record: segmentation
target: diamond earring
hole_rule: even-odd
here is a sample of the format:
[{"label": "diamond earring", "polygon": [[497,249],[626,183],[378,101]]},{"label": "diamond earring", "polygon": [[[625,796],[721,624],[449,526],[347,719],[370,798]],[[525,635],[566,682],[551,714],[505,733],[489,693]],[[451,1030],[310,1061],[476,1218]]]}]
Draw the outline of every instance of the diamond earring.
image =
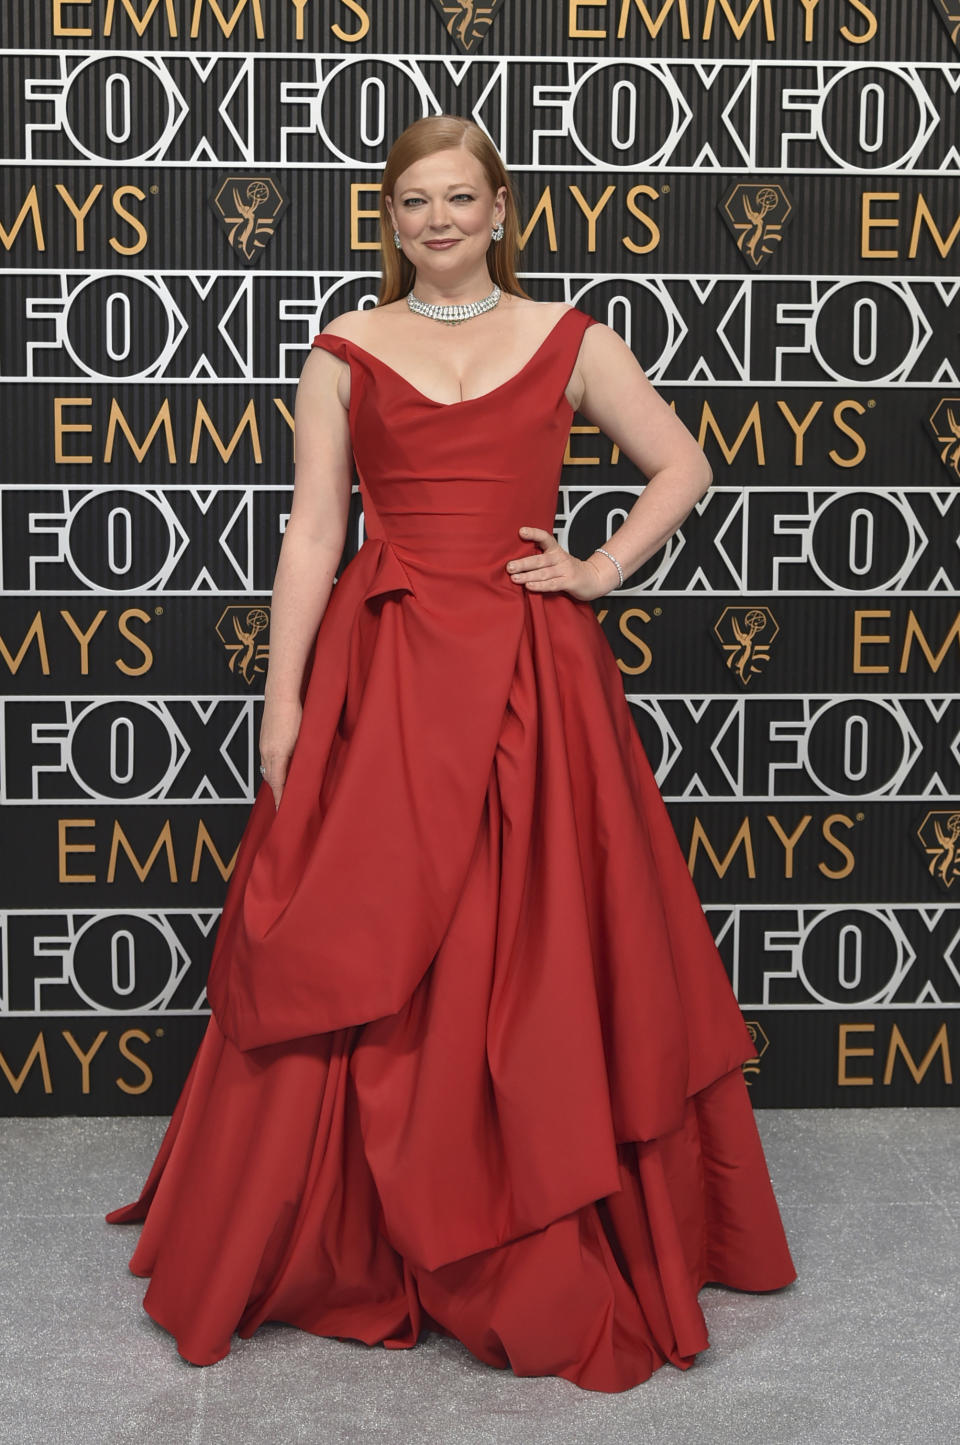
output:
[{"label": "diamond earring", "polygon": [[496,228],[491,231],[491,237],[493,241],[499,241],[504,236],[504,228],[502,222],[498,222]]},{"label": "diamond earring", "polygon": [[401,249],[401,243],[399,233],[397,230],[394,230],[393,235],[394,244],[397,249]]}]

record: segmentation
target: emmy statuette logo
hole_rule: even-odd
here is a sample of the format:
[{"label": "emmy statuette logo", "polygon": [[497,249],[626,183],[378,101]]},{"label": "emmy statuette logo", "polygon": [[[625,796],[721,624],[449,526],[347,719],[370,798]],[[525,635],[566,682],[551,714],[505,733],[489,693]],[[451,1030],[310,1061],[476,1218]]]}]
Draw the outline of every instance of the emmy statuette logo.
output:
[{"label": "emmy statuette logo", "polygon": [[742,685],[747,686],[753,678],[760,673],[769,660],[771,646],[779,631],[779,627],[769,608],[763,605],[726,606],[714,625],[713,633],[725,655],[727,669]]},{"label": "emmy statuette logo", "polygon": [[943,397],[930,416],[928,423],[940,451],[940,460],[956,480],[960,481],[960,397]]},{"label": "emmy statuette logo", "polygon": [[759,1021],[745,1021],[747,1030],[756,1050],[756,1054],[741,1065],[742,1073],[748,1086],[752,1084],[754,1078],[760,1074],[760,1062],[769,1047],[769,1039]]},{"label": "emmy statuette logo", "polygon": [[222,181],[211,198],[211,204],[226,231],[229,244],[244,263],[249,265],[257,262],[267,244],[274,236],[277,224],[287,205],[287,200],[271,177],[246,175],[228,177]]},{"label": "emmy statuette logo", "polygon": [[469,0],[432,0],[447,33],[462,53],[468,54],[477,49],[489,30],[504,0]]},{"label": "emmy statuette logo", "polygon": [[928,812],[916,830],[916,835],[927,861],[927,870],[944,891],[948,891],[960,875],[960,807]]},{"label": "emmy statuette logo", "polygon": [[737,182],[722,200],[720,210],[745,262],[754,270],[759,269],[782,239],[782,233],[792,215],[793,206],[784,188],[779,183],[767,182],[751,183]]},{"label": "emmy statuette logo", "polygon": [[946,27],[952,42],[956,48],[960,51],[960,0],[932,0]]},{"label": "emmy statuette logo", "polygon": [[269,649],[270,608],[266,606],[251,606],[234,605],[226,607],[216,625],[216,631],[228,654],[230,671],[239,676],[248,686],[252,686],[256,677],[265,673]]}]

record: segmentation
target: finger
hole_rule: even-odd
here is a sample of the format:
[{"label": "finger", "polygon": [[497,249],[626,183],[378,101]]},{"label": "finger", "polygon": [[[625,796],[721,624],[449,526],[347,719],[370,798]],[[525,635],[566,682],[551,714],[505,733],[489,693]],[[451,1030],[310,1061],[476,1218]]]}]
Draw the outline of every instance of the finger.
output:
[{"label": "finger", "polygon": [[552,546],[559,546],[553,533],[540,528],[529,526],[524,526],[519,529],[520,535],[524,536],[529,540],[535,541],[539,545],[545,548]]},{"label": "finger", "polygon": [[562,590],[565,584],[562,578],[547,577],[540,579],[533,579],[524,583],[527,590],[540,592],[545,591],[549,591]]},{"label": "finger", "polygon": [[527,561],[527,565],[522,569],[523,575],[528,576],[549,575],[553,576],[571,570],[569,565],[571,560],[568,554],[561,548],[555,552],[543,553]]},{"label": "finger", "polygon": [[507,564],[507,571],[512,575],[528,573],[548,565],[556,565],[556,559],[548,562],[547,554],[542,553],[535,556],[529,556],[519,559],[515,559]]},{"label": "finger", "polygon": [[570,554],[557,543],[554,548],[535,554],[513,559],[507,564],[507,569],[512,573],[518,571],[525,572],[542,568],[554,568],[566,561],[572,561]]},{"label": "finger", "polygon": [[564,577],[563,571],[557,567],[552,569],[540,569],[517,576],[516,580],[526,585],[548,581],[562,581]]}]

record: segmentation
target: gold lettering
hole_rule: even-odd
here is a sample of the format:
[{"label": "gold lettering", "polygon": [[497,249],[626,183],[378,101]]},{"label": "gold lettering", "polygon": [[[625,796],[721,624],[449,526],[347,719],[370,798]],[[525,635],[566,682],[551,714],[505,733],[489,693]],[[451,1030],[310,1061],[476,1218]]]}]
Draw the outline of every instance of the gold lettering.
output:
[{"label": "gold lettering", "polygon": [[99,611],[86,632],[82,632],[69,610],[61,609],[60,614],[70,630],[78,641],[81,649],[81,676],[89,676],[89,643],[107,614],[105,608]]},{"label": "gold lettering", "polygon": [[786,835],[775,815],[767,815],[767,820],[783,845],[785,850],[785,861],[784,878],[793,878],[793,863],[794,851],[797,843],[809,824],[812,820],[812,815],[804,815],[792,834]]},{"label": "gold lettering", "polygon": [[930,668],[934,673],[938,672],[953,642],[960,644],[960,611],[956,614],[939,651],[934,655],[915,613],[911,608],[908,615],[899,667],[900,674],[905,673],[909,664],[913,641],[917,641]]},{"label": "gold lettering", "polygon": [[931,1065],[936,1054],[940,1052],[945,1085],[952,1085],[953,1079],[946,1024],[943,1022],[919,1066],[915,1062],[897,1024],[893,1023],[882,1083],[887,1086],[891,1083],[897,1054],[902,1056],[916,1084],[920,1084]]},{"label": "gold lettering", "polygon": [[189,459],[191,464],[196,464],[198,457],[201,429],[206,428],[214,443],[223,461],[228,461],[238,444],[243,431],[249,428],[254,459],[258,465],[262,463],[262,455],[254,401],[249,401],[228,444],[224,443],[202,400],[198,399],[196,403],[196,412]]},{"label": "gold lettering", "polygon": [[708,401],[704,401],[698,438],[699,444],[703,449],[708,430],[712,432],[728,464],[732,463],[746,439],[748,432],[753,431],[758,465],[762,466],[766,465],[759,401],[755,401],[749,412],[737,437],[732,444],[728,446]]},{"label": "gold lettering", "polygon": [[563,465],[583,465],[594,466],[600,464],[600,459],[598,455],[582,456],[572,454],[570,448],[570,438],[575,435],[599,435],[599,428],[594,425],[574,425],[570,427],[563,458]]},{"label": "gold lettering", "polygon": [[946,238],[942,236],[926,202],[924,195],[920,192],[916,202],[913,225],[908,253],[908,258],[913,260],[917,257],[921,228],[921,223],[925,224],[941,256],[945,259],[960,234],[960,213],[957,217],[949,234]]},{"label": "gold lettering", "polygon": [[301,41],[305,38],[304,34],[303,13],[308,0],[290,0],[294,7],[296,12],[296,18],[295,39]]},{"label": "gold lettering", "polygon": [[0,636],[0,653],[11,674],[15,675],[24,659],[32,642],[36,642],[40,659],[42,675],[50,676],[50,668],[41,613],[37,611],[14,658],[2,636]]},{"label": "gold lettering", "polygon": [[[147,6],[146,13],[141,17],[134,7],[133,0],[120,0],[120,4],[126,12],[138,36],[142,37],[161,0],[146,0]],[[178,34],[177,26],[173,6],[173,0],[163,0],[169,36],[175,38]],[[107,0],[107,7],[104,25],[104,36],[109,37],[112,33],[113,23],[117,0]]]},{"label": "gold lettering", "polygon": [[350,187],[350,242],[352,250],[380,250],[379,236],[376,240],[361,241],[359,235],[359,225],[364,220],[379,220],[379,209],[366,209],[359,206],[359,199],[362,192],[380,192],[379,183],[351,182]]},{"label": "gold lettering", "polygon": [[798,421],[794,416],[788,403],[782,400],[777,400],[777,406],[787,421],[795,437],[795,448],[794,465],[798,467],[803,466],[804,454],[804,439],[805,433],[814,418],[822,407],[822,401],[816,401],[809,409],[802,421]]},{"label": "gold lettering", "polygon": [[138,187],[131,185],[118,187],[113,193],[112,202],[113,209],[119,218],[127,223],[136,234],[138,238],[134,245],[125,245],[114,237],[109,237],[109,246],[120,254],[127,255],[137,254],[145,248],[148,238],[148,233],[142,221],[122,204],[123,197],[130,196],[142,201],[146,198],[146,193]]},{"label": "gold lettering", "polygon": [[33,183],[10,232],[0,222],[0,238],[6,250],[10,250],[29,212],[33,224],[36,249],[41,252],[45,250],[45,243],[36,188]]},{"label": "gold lettering", "polygon": [[91,828],[96,826],[96,819],[76,819],[60,818],[58,822],[58,882],[63,883],[97,883],[96,874],[79,875],[68,873],[69,861],[68,855],[74,853],[95,853],[96,843],[77,843],[68,841],[68,830],[75,828]]},{"label": "gold lettering", "polygon": [[634,632],[629,625],[635,618],[644,623],[649,623],[651,615],[639,607],[626,608],[621,614],[618,623],[618,629],[623,636],[636,647],[640,654],[641,660],[636,666],[627,665],[620,657],[616,658],[617,664],[622,672],[631,676],[641,674],[649,668],[652,662],[652,652],[649,646],[640,635]]},{"label": "gold lettering", "polygon": [[622,241],[625,247],[635,254],[646,254],[656,249],[661,239],[661,232],[656,222],[645,212],[636,207],[635,198],[639,195],[644,195],[653,200],[658,200],[658,192],[648,185],[638,185],[631,188],[626,197],[627,209],[650,231],[650,239],[641,245],[624,234]]},{"label": "gold lettering", "polygon": [[107,1035],[107,1030],[101,1030],[89,1050],[85,1053],[78,1044],[70,1030],[63,1030],[62,1035],[81,1063],[81,1092],[85,1095],[90,1093],[90,1062],[99,1049]]},{"label": "gold lettering", "polygon": [[756,871],[749,818],[744,819],[722,861],[718,857],[699,817],[695,817],[688,859],[688,870],[693,874],[699,849],[702,844],[719,878],[724,878],[741,844],[744,850],[748,878],[755,879]]},{"label": "gold lettering", "polygon": [[291,431],[293,443],[293,460],[296,461],[295,420],[289,409],[282,398],[278,397],[272,397],[273,402]]},{"label": "gold lettering", "polygon": [[857,44],[865,44],[877,34],[878,24],[875,14],[863,0],[846,0],[854,9],[868,21],[867,30],[859,34],[852,32],[846,25],[840,26],[840,33],[847,41]]},{"label": "gold lettering", "polygon": [[889,674],[889,665],[869,665],[862,662],[864,646],[888,645],[892,639],[889,633],[881,634],[866,633],[863,629],[864,620],[871,618],[890,618],[891,614],[890,610],[855,609],[854,614],[853,669],[854,674]]},{"label": "gold lettering", "polygon": [[804,42],[809,44],[813,42],[814,36],[814,14],[821,0],[800,0],[804,13]]},{"label": "gold lettering", "polygon": [[578,11],[586,9],[606,9],[606,0],[599,4],[596,0],[568,0],[568,38],[577,38],[606,39],[607,30],[588,30],[580,28],[580,21]]},{"label": "gold lettering", "polygon": [[[200,19],[204,4],[206,2],[214,15],[224,36],[229,38],[248,4],[248,0],[234,0],[235,7],[229,19],[225,17],[218,0],[194,0],[190,32],[190,38],[197,38],[200,27]],[[261,40],[265,39],[260,0],[249,0],[254,23],[256,39]]]},{"label": "gold lettering", "polygon": [[228,862],[224,862],[211,837],[205,824],[202,819],[198,823],[195,846],[191,868],[190,881],[195,884],[198,880],[201,862],[204,851],[209,853],[222,878],[226,881],[231,876],[236,860],[238,849],[236,849]]},{"label": "gold lettering", "polygon": [[854,826],[853,821],[849,816],[841,813],[832,813],[822,822],[821,829],[823,839],[846,860],[843,866],[834,870],[822,861],[818,862],[818,868],[824,876],[836,880],[846,878],[853,870],[855,861],[853,852],[848,845],[834,835],[833,830],[837,825],[849,829]]},{"label": "gold lettering", "polygon": [[521,233],[518,240],[518,248],[522,251],[541,214],[545,214],[549,244],[549,249],[555,252],[558,248],[555,219],[553,211],[551,191],[549,185],[542,193],[529,219],[526,227]]},{"label": "gold lettering", "polygon": [[746,0],[747,6],[746,12],[740,20],[733,10],[731,0],[709,0],[703,30],[703,40],[711,39],[717,5],[726,18],[736,39],[741,39],[759,6],[762,4],[766,40],[771,43],[776,39],[771,0]]},{"label": "gold lettering", "polygon": [[145,882],[161,851],[165,852],[170,882],[178,882],[178,876],[174,854],[170,820],[166,819],[155,841],[149,856],[143,864],[138,860],[129,841],[126,836],[119,821],[115,819],[106,879],[107,883],[114,883],[119,850],[122,848],[141,883]]},{"label": "gold lettering", "polygon": [[138,463],[142,463],[162,427],[166,443],[167,459],[170,464],[175,464],[177,460],[169,398],[165,398],[153,421],[150,429],[142,444],[138,442],[116,398],[111,396],[111,401],[104,454],[104,463],[112,462],[117,430],[121,431]]},{"label": "gold lettering", "polygon": [[863,404],[853,399],[846,399],[836,404],[833,411],[833,420],[837,429],[856,442],[856,449],[852,457],[843,457],[833,448],[828,453],[829,458],[836,465],[843,468],[857,467],[866,455],[866,444],[861,434],[848,425],[845,419],[845,413],[850,410],[861,416],[867,410]]},{"label": "gold lettering", "polygon": [[871,213],[874,202],[890,203],[899,201],[901,193],[888,191],[865,191],[861,198],[861,259],[896,259],[899,254],[898,249],[872,249],[870,232],[876,229],[887,229],[896,230],[900,223],[898,218],[877,217]]},{"label": "gold lettering", "polygon": [[875,1025],[871,1023],[856,1023],[839,1025],[838,1070],[837,1082],[839,1086],[854,1086],[871,1085],[875,1082],[872,1076],[852,1076],[847,1074],[847,1063],[850,1058],[860,1056],[874,1056],[874,1047],[860,1048],[850,1047],[847,1041],[850,1034],[859,1033],[874,1033]]},{"label": "gold lettering", "polygon": [[19,1074],[14,1075],[2,1052],[0,1052],[0,1068],[15,1094],[19,1093],[35,1059],[39,1059],[44,1092],[49,1095],[53,1090],[43,1034],[39,1032]]},{"label": "gold lettering", "polygon": [[363,6],[356,0],[339,0],[343,5],[360,19],[360,28],[352,32],[348,32],[342,29],[338,23],[331,24],[331,31],[338,39],[344,42],[358,42],[366,36],[370,29],[370,22],[369,15]]},{"label": "gold lettering", "polygon": [[68,5],[72,8],[78,5],[89,5],[92,0],[52,0],[53,36],[90,38],[94,32],[89,28],[68,28],[64,22],[63,13],[64,6]]},{"label": "gold lettering", "polygon": [[79,454],[67,454],[64,450],[64,436],[68,433],[93,432],[93,426],[89,423],[67,423],[63,418],[66,409],[76,407],[88,407],[93,405],[93,397],[54,397],[54,406],[55,463],[60,464],[93,464],[93,455]]},{"label": "gold lettering", "polygon": [[88,213],[103,188],[102,183],[97,183],[88,195],[82,207],[78,206],[63,183],[56,183],[55,188],[74,218],[75,226],[75,249],[79,252],[85,251],[85,220]]},{"label": "gold lettering", "polygon": [[131,643],[143,656],[143,662],[135,667],[127,663],[119,657],[114,659],[116,667],[126,675],[131,677],[140,676],[151,669],[153,662],[153,653],[147,642],[130,630],[130,622],[134,619],[147,623],[151,620],[148,613],[138,608],[131,608],[122,612],[118,620],[118,630],[123,638]]},{"label": "gold lettering", "polygon": [[124,1079],[117,1077],[114,1082],[124,1092],[131,1095],[144,1093],[151,1087],[154,1075],[148,1064],[139,1056],[131,1052],[128,1046],[128,1040],[137,1039],[144,1043],[150,1043],[150,1036],[141,1029],[127,1029],[120,1037],[118,1044],[119,1051],[121,1055],[139,1068],[144,1076],[142,1083],[135,1085],[127,1083]]},{"label": "gold lettering", "polygon": [[[663,0],[663,7],[654,20],[651,16],[644,0],[621,0],[621,5],[616,38],[622,39],[626,36],[628,16],[632,8],[638,10],[642,21],[651,37],[656,38],[660,30],[674,6],[675,0]],[[686,0],[678,0],[677,6],[682,38],[686,41],[691,39],[690,25]],[[598,38],[605,38],[605,32]]]},{"label": "gold lettering", "polygon": [[591,209],[588,203],[577,185],[571,185],[569,188],[576,202],[588,220],[588,229],[587,250],[593,253],[596,249],[596,223],[598,216],[617,189],[615,185],[608,185],[595,208]]}]

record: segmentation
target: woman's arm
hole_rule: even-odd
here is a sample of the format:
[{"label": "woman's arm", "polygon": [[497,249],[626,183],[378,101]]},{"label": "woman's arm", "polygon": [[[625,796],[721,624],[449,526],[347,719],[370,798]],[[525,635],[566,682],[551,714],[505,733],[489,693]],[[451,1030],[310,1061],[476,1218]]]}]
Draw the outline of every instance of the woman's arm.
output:
[{"label": "woman's arm", "polygon": [[[698,443],[653,387],[628,346],[611,328],[599,323],[586,329],[577,368],[584,385],[578,411],[612,440],[648,479],[643,492],[605,546],[619,561],[625,578],[665,544],[710,486],[713,471]],[[589,561],[601,574],[607,591],[620,581],[613,563],[601,554],[594,554]]]},{"label": "woman's arm", "polygon": [[345,366],[331,354],[315,347],[306,358],[297,390],[294,418],[296,458],[293,499],[275,575],[271,608],[269,664],[265,684],[265,704],[260,733],[260,758],[277,807],[300,724],[302,682],[306,661],[332,590],[334,575],[344,547],[353,471],[348,413],[339,392]]},{"label": "woman's arm", "polygon": [[[622,524],[604,545],[618,559],[625,578],[665,544],[709,487],[713,472],[697,441],[652,386],[627,344],[610,327],[596,323],[585,331],[573,380],[579,379],[581,391],[576,410],[615,443],[649,480]],[[620,584],[615,564],[600,552],[587,559],[573,558],[551,535],[537,528],[525,527],[520,533],[545,549],[537,556],[512,559],[507,565],[511,576],[532,590],[566,590],[580,600],[594,600]]]}]

